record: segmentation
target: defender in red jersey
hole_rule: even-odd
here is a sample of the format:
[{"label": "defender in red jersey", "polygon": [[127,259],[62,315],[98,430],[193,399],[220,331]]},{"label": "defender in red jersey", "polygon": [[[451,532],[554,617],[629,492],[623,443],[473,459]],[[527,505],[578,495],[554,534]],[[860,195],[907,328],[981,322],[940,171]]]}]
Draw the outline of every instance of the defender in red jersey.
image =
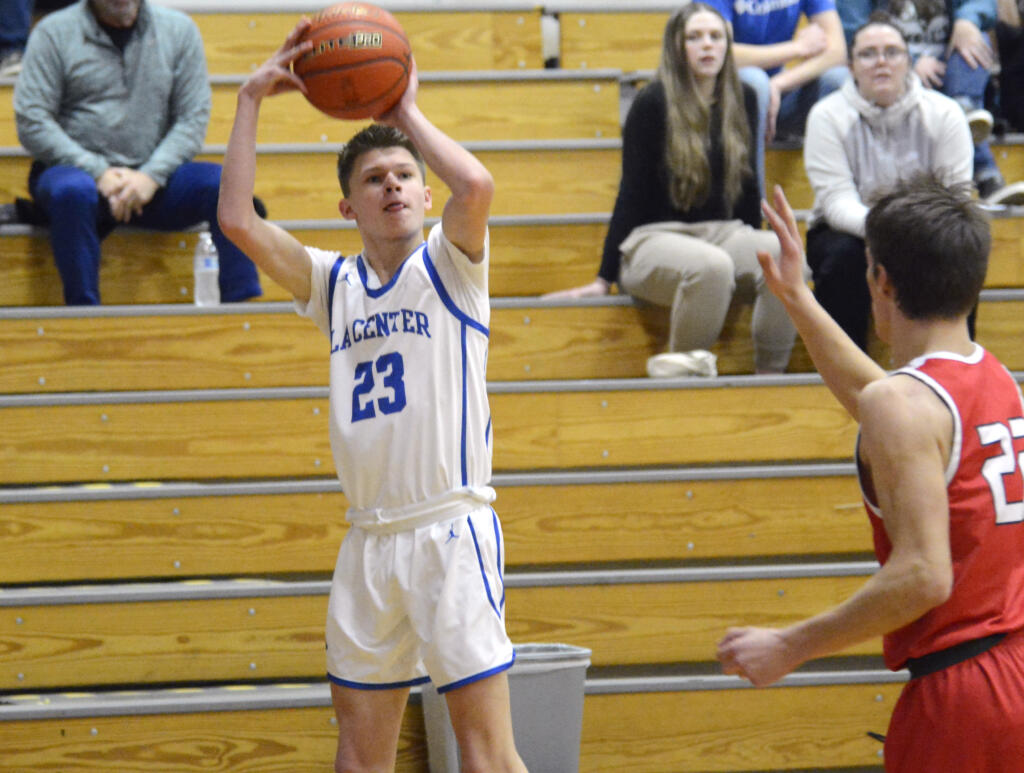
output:
[{"label": "defender in red jersey", "polygon": [[814,299],[800,272],[803,255],[795,219],[780,188],[764,211],[783,244],[780,265],[761,259],[767,282],[786,307],[826,384],[860,425],[857,466],[881,568],[858,592],[837,607],[783,629],[732,628],[719,643],[718,656],[726,673],[739,675],[759,686],[771,684],[807,660],[828,655],[868,638],[883,634],[886,664],[893,669],[909,668],[911,677],[894,711],[884,749],[887,771],[957,771],[961,773],[1018,772],[1024,757],[1024,410],[1019,386],[996,358],[969,339],[966,321],[983,284],[990,242],[988,221],[966,195],[927,179],[904,184],[874,204],[867,219],[868,281],[878,336],[889,344],[897,369],[888,375],[855,345]]}]

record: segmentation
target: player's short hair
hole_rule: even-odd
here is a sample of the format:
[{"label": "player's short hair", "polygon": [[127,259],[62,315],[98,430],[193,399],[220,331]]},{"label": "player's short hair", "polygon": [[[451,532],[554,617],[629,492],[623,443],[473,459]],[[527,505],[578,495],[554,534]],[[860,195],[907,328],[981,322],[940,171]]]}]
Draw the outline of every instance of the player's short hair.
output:
[{"label": "player's short hair", "polygon": [[921,175],[902,182],[879,198],[869,211],[866,222],[866,245],[874,262],[884,267],[894,286],[898,308],[910,319],[951,319],[970,312],[977,302],[986,275],[991,239],[989,219],[970,197],[968,185],[947,186],[932,175]]},{"label": "player's short hair", "polygon": [[425,163],[422,156],[411,140],[398,129],[383,124],[373,123],[356,133],[339,151],[337,161],[337,175],[344,196],[349,196],[351,175],[359,157],[371,150],[398,147],[407,149],[415,160],[425,181],[426,175]]}]

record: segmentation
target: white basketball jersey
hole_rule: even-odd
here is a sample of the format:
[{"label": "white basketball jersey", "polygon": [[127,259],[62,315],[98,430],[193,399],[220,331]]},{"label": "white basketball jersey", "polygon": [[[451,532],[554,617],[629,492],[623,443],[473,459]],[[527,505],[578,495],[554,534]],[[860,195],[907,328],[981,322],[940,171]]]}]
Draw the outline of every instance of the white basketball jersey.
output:
[{"label": "white basketball jersey", "polygon": [[330,440],[338,475],[351,506],[348,519],[360,524],[368,512],[381,523],[406,521],[437,503],[468,497],[491,502],[491,431],[486,379],[490,311],[487,286],[488,246],[482,262],[474,264],[446,238],[439,223],[384,287],[362,256],[344,258],[334,253],[307,247],[313,261],[311,299],[305,308],[297,303],[299,313],[312,319],[330,337]]}]

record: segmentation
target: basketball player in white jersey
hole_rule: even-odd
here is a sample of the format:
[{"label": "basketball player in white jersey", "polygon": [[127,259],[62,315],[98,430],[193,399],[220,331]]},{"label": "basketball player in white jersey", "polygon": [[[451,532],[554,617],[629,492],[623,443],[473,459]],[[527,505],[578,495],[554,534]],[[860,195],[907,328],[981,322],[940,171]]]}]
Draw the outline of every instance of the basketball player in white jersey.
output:
[{"label": "basketball player in white jersey", "polygon": [[[465,771],[526,771],[514,747],[506,672],[516,657],[504,627],[503,550],[500,525],[491,505],[491,430],[485,380],[489,320],[487,222],[494,181],[478,160],[438,129],[418,110],[415,66],[400,103],[345,145],[338,158],[342,216],[355,221],[364,244],[362,254],[348,257],[304,246],[280,227],[260,219],[253,209],[258,113],[263,97],[304,87],[289,66],[312,45],[297,43],[309,23],[303,20],[278,51],[241,86],[223,170],[218,218],[226,235],[293,296],[299,313],[310,318],[329,338],[324,351],[330,358],[330,438],[336,466],[350,506],[346,516],[351,526],[340,551],[332,585],[327,622],[327,668],[339,731],[336,771],[393,771],[401,720],[411,686],[431,681],[446,698]],[[433,203],[424,178],[424,161],[452,191],[439,222],[423,242],[424,213]]]}]

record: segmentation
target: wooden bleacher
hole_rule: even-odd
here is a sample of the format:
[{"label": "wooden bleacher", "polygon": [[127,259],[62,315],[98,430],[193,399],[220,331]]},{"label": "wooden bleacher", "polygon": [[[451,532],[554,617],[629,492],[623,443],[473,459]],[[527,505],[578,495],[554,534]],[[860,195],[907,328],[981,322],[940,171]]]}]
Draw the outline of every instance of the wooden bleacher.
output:
[{"label": "wooden bleacher", "polygon": [[[568,71],[564,70],[422,72],[418,103],[442,130],[462,142],[505,140],[509,141],[617,138],[620,134],[619,111],[619,70]],[[325,143],[327,152],[335,151],[346,138],[370,121],[339,121],[317,111],[297,92],[265,100],[262,106],[258,137],[260,144]],[[211,76],[212,110],[206,141],[213,145],[224,145],[229,137],[239,87],[244,79],[242,75]],[[18,148],[15,123],[11,120],[0,124],[0,148]],[[0,112],[13,116],[13,83],[0,83]]]},{"label": "wooden bleacher", "polygon": [[[264,763],[292,773],[320,773],[333,757],[338,739],[326,685],[287,684],[265,689],[242,689],[238,686],[218,689],[63,695],[14,697],[0,726],[0,748],[4,748],[4,763],[10,771],[86,769],[114,773],[137,770],[173,773],[194,769],[243,770]],[[396,770],[400,773],[427,773],[424,727],[419,705],[411,705],[405,715],[399,740]]]},{"label": "wooden bleacher", "polygon": [[[494,482],[499,491],[504,539],[517,564],[559,565],[641,561],[651,565],[675,560],[704,561],[787,556],[797,541],[804,555],[821,557],[870,550],[869,535],[864,529],[858,490],[849,464],[814,464],[773,470],[741,466],[590,472],[585,481],[570,473],[545,475],[499,473]],[[336,480],[319,479],[207,483],[115,484],[51,488],[5,489],[4,518],[18,536],[7,541],[0,579],[6,585],[139,581],[154,576],[155,566],[164,578],[260,576],[332,571],[346,526],[340,517],[348,503]],[[810,517],[829,525],[828,529],[808,531],[805,524]],[[644,529],[622,529],[622,521],[644,523]],[[45,562],[40,556],[60,554],[61,562]],[[168,562],[168,550],[179,555]],[[635,494],[642,483],[643,499]]]},{"label": "wooden bleacher", "polygon": [[[491,171],[497,182],[492,208],[493,215],[541,215],[551,213],[586,213],[610,210],[616,193],[620,161],[620,140],[612,139],[464,143]],[[337,218],[340,191],[334,183],[337,147],[322,144],[295,143],[283,145],[261,145],[258,154],[260,169],[256,190],[275,219],[292,220],[305,218],[324,219]],[[22,151],[0,154],[0,194],[9,200],[25,195],[30,158]],[[439,201],[447,200],[449,193],[445,185],[429,172],[426,179]],[[207,146],[197,160],[219,162],[223,159],[224,146]]]},{"label": "wooden bleacher", "polygon": [[570,3],[560,3],[556,1],[547,5],[550,12],[558,13],[560,37],[560,63],[563,68],[576,69],[614,67],[627,72],[657,68],[661,58],[662,44],[665,25],[674,8],[642,7],[653,4],[640,3],[625,11],[621,5],[616,8],[600,8],[582,9]]},{"label": "wooden bleacher", "polygon": [[[121,584],[117,589],[57,588],[50,591],[9,591],[23,606],[6,605],[4,617],[22,619],[4,637],[18,652],[17,663],[4,663],[3,682],[32,690],[61,689],[71,685],[109,686],[205,683],[259,679],[309,680],[323,677],[323,618],[330,582],[279,582],[229,580],[216,582]],[[533,577],[528,572],[509,576],[506,588],[507,628],[514,641],[553,640],[591,648],[593,666],[641,666],[705,661],[725,629],[737,621],[792,622],[819,611],[822,598],[842,599],[852,594],[874,570],[873,561],[815,567],[820,576],[771,576],[777,569],[759,566],[760,576],[746,566],[741,578],[730,578],[728,571],[692,569],[615,571]],[[849,655],[879,655],[879,640],[850,648]],[[88,636],[67,636],[68,632],[88,632]]]},{"label": "wooden bleacher", "polygon": [[[723,390],[724,384],[690,384],[680,391],[678,381],[527,382],[491,383],[490,405],[496,431],[494,457],[495,469],[509,471],[712,464],[724,459],[741,463],[848,459],[855,438],[853,422],[814,377],[793,377],[789,381],[747,377]],[[326,389],[319,386],[272,390],[200,390],[10,396],[1,399],[5,439],[0,451],[0,485],[17,485],[120,481],[233,479],[330,475],[334,469],[328,445]],[[58,444],[49,439],[56,433],[64,440]]]},{"label": "wooden bleacher", "polygon": [[[489,280],[494,297],[535,296],[539,287],[555,289],[584,283],[592,278],[607,226],[608,212],[595,214],[522,217],[492,217],[490,233],[493,257]],[[191,260],[196,240],[195,233],[165,234],[118,229],[104,241],[100,291],[104,303],[114,305],[191,303]],[[0,307],[55,306],[62,304],[61,288],[44,230],[19,225],[0,228],[0,272],[6,280],[0,284]],[[278,221],[304,243],[351,254],[359,249],[358,235],[352,224],[336,218],[329,220]],[[264,278],[262,301],[290,301],[282,289]],[[146,240],[146,251],[136,250],[140,237]]]},{"label": "wooden bleacher", "polygon": [[[828,685],[813,683],[769,691],[723,689],[722,681],[704,677],[685,690],[678,684],[661,691],[639,691],[617,679],[592,680],[593,691],[586,695],[580,770],[627,770],[638,773],[662,773],[669,770],[734,771],[750,769],[751,761],[778,770],[822,769],[816,762],[826,758],[835,770],[869,770],[859,763],[879,759],[879,744],[867,736],[865,728],[878,732],[895,703],[901,684]],[[128,771],[144,765],[146,770],[181,771],[181,764],[220,765],[222,769],[241,769],[258,759],[295,773],[317,773],[333,754],[337,741],[325,685],[289,684],[244,692],[220,688],[196,693],[155,692],[146,699],[134,694],[55,696],[45,705],[37,698],[16,699],[8,714],[19,719],[0,723],[0,740],[7,764],[24,770],[74,766],[81,770]],[[427,773],[425,741],[419,706],[412,703],[404,719],[396,769],[400,773]],[[167,713],[167,704],[179,708],[182,713]],[[729,724],[729,733],[721,733],[722,723]]]},{"label": "wooden bleacher", "polygon": [[[430,7],[430,3],[420,3],[420,10],[395,10],[394,14],[408,36],[420,72],[505,69],[543,69],[539,5],[521,2],[502,2],[501,9],[488,10],[478,5],[473,10]],[[244,4],[224,3],[225,8],[213,13],[201,10],[206,3],[191,11],[206,44],[208,68],[211,73],[233,75],[250,72],[264,62],[278,47],[304,13],[309,15],[326,5],[306,2],[293,9],[287,9],[287,3],[277,3],[274,10],[247,11]]]},{"label": "wooden bleacher", "polygon": [[[631,22],[565,0],[559,8],[532,6],[499,11],[407,10],[397,14],[413,40],[422,79],[421,104],[493,170],[500,190],[492,225],[490,391],[495,430],[495,484],[506,543],[508,628],[514,641],[558,641],[590,648],[580,770],[650,771],[880,770],[880,745],[865,732],[883,732],[905,676],[882,669],[877,640],[807,666],[771,690],[754,690],[716,670],[713,644],[729,624],[783,624],[845,598],[872,570],[869,535],[850,461],[855,427],[819,382],[799,344],[790,370],[807,374],[755,379],[750,374],[749,305],[734,308],[716,352],[724,379],[650,382],[643,375],[644,360],[664,346],[664,313],[615,296],[592,304],[541,301],[542,292],[588,282],[596,271],[618,173],[619,71],[654,67],[667,8],[637,9]],[[324,770],[334,754],[336,731],[322,674],[322,620],[346,505],[326,442],[326,341],[267,279],[262,302],[200,310],[190,305],[193,232],[163,235],[122,229],[105,241],[100,309],[64,309],[43,230],[0,228],[0,611],[0,743],[4,767],[14,770]],[[359,236],[337,218],[332,147],[358,126],[328,121],[291,96],[266,114],[257,187],[273,217],[307,243],[352,252]],[[240,78],[276,47],[301,11],[299,2],[250,0],[251,10],[212,0],[175,0],[193,12],[207,42],[215,97],[206,157],[219,160]],[[995,218],[993,260],[979,316],[978,338],[1016,370],[1024,369],[1020,322],[1024,308],[1024,212]],[[811,205],[798,150],[774,148],[768,154],[769,181],[781,181],[802,211]],[[427,771],[425,731],[415,695],[404,720],[397,771]],[[22,193],[27,159],[0,126],[0,195]],[[562,70],[541,70],[540,15],[559,9]],[[1008,177],[1024,178],[1024,146],[1014,141],[996,147]],[[613,31],[632,41],[628,52],[608,42]]]},{"label": "wooden bleacher", "polygon": [[[11,394],[48,393],[77,390],[258,388],[326,386],[327,374],[323,356],[325,342],[287,303],[249,304],[201,314],[184,304],[146,309],[108,307],[105,315],[61,311],[60,315],[28,314],[26,309],[0,316],[0,390]],[[543,301],[532,298],[496,298],[492,309],[489,375],[494,380],[507,381],[643,377],[646,358],[662,350],[667,333],[664,312],[656,307],[638,305],[624,295],[587,303]],[[1024,341],[1018,331],[1024,312],[1022,293],[1012,290],[984,290],[978,318],[977,339],[1012,369],[1024,369]],[[749,374],[754,359],[750,331],[751,305],[734,305],[723,335],[714,347],[722,375]],[[813,366],[799,342],[790,363],[790,372],[812,372]],[[102,336],[103,346],[94,345],[95,336]],[[886,356],[880,344],[876,349],[880,359]],[[203,348],[197,352],[194,342],[203,341]]]}]

